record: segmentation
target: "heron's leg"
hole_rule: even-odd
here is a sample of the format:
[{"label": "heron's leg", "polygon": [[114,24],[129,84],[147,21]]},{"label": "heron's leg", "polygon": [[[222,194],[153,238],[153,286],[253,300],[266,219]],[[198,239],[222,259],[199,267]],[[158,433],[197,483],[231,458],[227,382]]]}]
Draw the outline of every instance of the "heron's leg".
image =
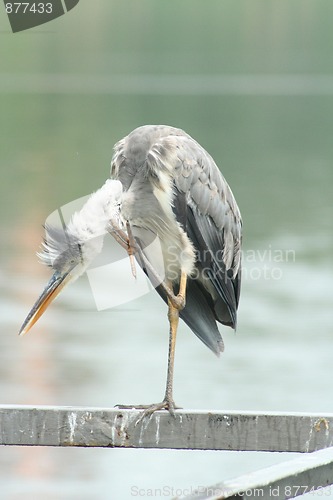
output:
[{"label": "heron's leg", "polygon": [[[173,397],[173,388],[174,368],[175,350],[179,319],[179,312],[185,307],[185,299],[187,279],[187,274],[182,272],[180,282],[179,291],[176,297],[173,292],[171,297],[168,296],[168,309],[169,331],[169,347],[168,354],[167,377],[165,395],[163,400],[160,404],[152,405],[146,409],[144,415],[149,414],[159,409],[168,409],[171,414],[174,415],[174,411],[177,407],[175,404]],[[172,289],[172,284],[170,288]]]},{"label": "heron's leg", "polygon": [[[162,408],[168,409],[171,414],[174,414],[174,409],[177,408],[174,402],[173,395],[174,364],[176,340],[178,328],[179,320],[179,309],[172,303],[171,299],[168,299],[168,309],[169,331],[169,347],[168,354],[167,377],[165,394],[162,404],[161,402]],[[149,408],[145,411],[149,413]],[[151,411],[155,411],[154,409]]]},{"label": "heron's leg", "polygon": [[[167,409],[173,417],[175,414],[174,410],[181,407],[176,406],[173,397],[173,387],[174,369],[175,349],[179,318],[179,312],[185,305],[185,298],[187,278],[186,273],[182,273],[180,283],[178,295],[174,295],[173,290],[171,293],[171,297],[168,296],[168,309],[169,331],[169,347],[168,354],[167,377],[165,394],[162,402],[150,405],[116,405],[120,408],[132,408],[145,410],[140,417],[139,421],[158,410]],[[167,284],[168,289],[172,291],[172,285]]]},{"label": "heron's leg", "polygon": [[136,272],[134,256],[137,246],[133,237],[129,222],[128,221],[126,225],[128,233],[127,235],[119,226],[115,220],[111,219],[109,222],[110,229],[108,231],[114,238],[127,252],[129,256],[132,274],[136,279]]},{"label": "heron's leg", "polygon": [[187,274],[184,272],[181,273],[178,295],[176,296],[173,295],[173,298],[170,297],[171,301],[173,299],[176,304],[176,308],[177,307],[179,311],[185,307],[186,299]]},{"label": "heron's leg", "polygon": [[118,224],[114,219],[109,219],[109,224],[107,230],[122,247],[127,250],[128,249],[129,241],[128,235],[122,230]]}]

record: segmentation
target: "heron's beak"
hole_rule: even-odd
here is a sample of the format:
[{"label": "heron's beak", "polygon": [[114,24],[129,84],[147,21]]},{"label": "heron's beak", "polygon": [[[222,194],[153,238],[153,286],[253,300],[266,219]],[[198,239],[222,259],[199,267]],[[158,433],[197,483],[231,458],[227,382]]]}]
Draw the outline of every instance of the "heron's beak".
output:
[{"label": "heron's beak", "polygon": [[53,275],[38,299],[32,308],[25,320],[18,334],[22,336],[28,332],[41,316],[50,304],[57,296],[68,282],[70,281],[72,276],[69,272],[62,274],[56,271]]}]

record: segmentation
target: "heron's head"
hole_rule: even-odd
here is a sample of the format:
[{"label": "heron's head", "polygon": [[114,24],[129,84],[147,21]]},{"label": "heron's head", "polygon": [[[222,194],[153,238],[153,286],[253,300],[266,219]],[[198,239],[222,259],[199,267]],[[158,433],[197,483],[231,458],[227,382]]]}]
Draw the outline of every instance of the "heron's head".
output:
[{"label": "heron's head", "polygon": [[39,259],[53,270],[53,274],[39,297],[29,313],[18,334],[23,335],[30,330],[50,304],[67,284],[74,281],[84,272],[95,257],[101,252],[105,235],[111,218],[120,224],[120,206],[122,191],[122,186],[120,182],[115,180],[108,180],[99,190],[92,194],[81,210],[73,214],[68,226],[62,229],[46,226],[42,252],[38,253]]}]

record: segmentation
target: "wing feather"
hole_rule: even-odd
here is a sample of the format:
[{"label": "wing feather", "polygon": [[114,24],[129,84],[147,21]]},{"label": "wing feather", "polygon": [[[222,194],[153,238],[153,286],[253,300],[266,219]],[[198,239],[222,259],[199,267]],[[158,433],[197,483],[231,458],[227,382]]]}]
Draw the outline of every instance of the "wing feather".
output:
[{"label": "wing feather", "polygon": [[[212,296],[216,320],[229,326],[236,327],[236,315],[239,299],[240,290],[241,242],[241,228],[242,224],[240,212],[231,190],[212,158],[196,141],[187,137],[177,137],[177,154],[178,160],[174,168],[175,200],[179,197],[186,196],[186,232],[196,248],[197,264],[203,270],[200,279],[204,287]],[[188,175],[188,168],[192,168],[193,176]],[[177,202],[174,209],[177,218]]]}]

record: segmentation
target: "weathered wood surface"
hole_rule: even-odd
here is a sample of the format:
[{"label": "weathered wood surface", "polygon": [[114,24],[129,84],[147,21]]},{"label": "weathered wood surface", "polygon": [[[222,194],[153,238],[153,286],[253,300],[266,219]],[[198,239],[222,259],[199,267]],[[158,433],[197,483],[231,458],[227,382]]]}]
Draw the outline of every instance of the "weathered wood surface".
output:
[{"label": "weathered wood surface", "polygon": [[282,413],[228,412],[177,410],[174,418],[165,411],[160,411],[139,421],[142,412],[137,410],[61,407],[5,406],[0,406],[0,444],[5,445],[72,446],[102,447],[165,448],[177,449],[222,450],[309,452],[333,446],[333,415],[312,414]]},{"label": "weathered wood surface", "polygon": [[[317,451],[293,460],[289,460],[279,464],[244,475],[234,479],[221,482],[212,486],[204,487],[186,496],[178,497],[178,500],[209,500],[232,499],[240,498],[253,500],[253,498],[285,500],[287,498],[293,498],[308,493],[312,494],[312,498],[327,498],[333,491],[333,486],[329,486],[333,484],[333,447],[323,450]],[[321,489],[328,486],[327,490]]]}]

